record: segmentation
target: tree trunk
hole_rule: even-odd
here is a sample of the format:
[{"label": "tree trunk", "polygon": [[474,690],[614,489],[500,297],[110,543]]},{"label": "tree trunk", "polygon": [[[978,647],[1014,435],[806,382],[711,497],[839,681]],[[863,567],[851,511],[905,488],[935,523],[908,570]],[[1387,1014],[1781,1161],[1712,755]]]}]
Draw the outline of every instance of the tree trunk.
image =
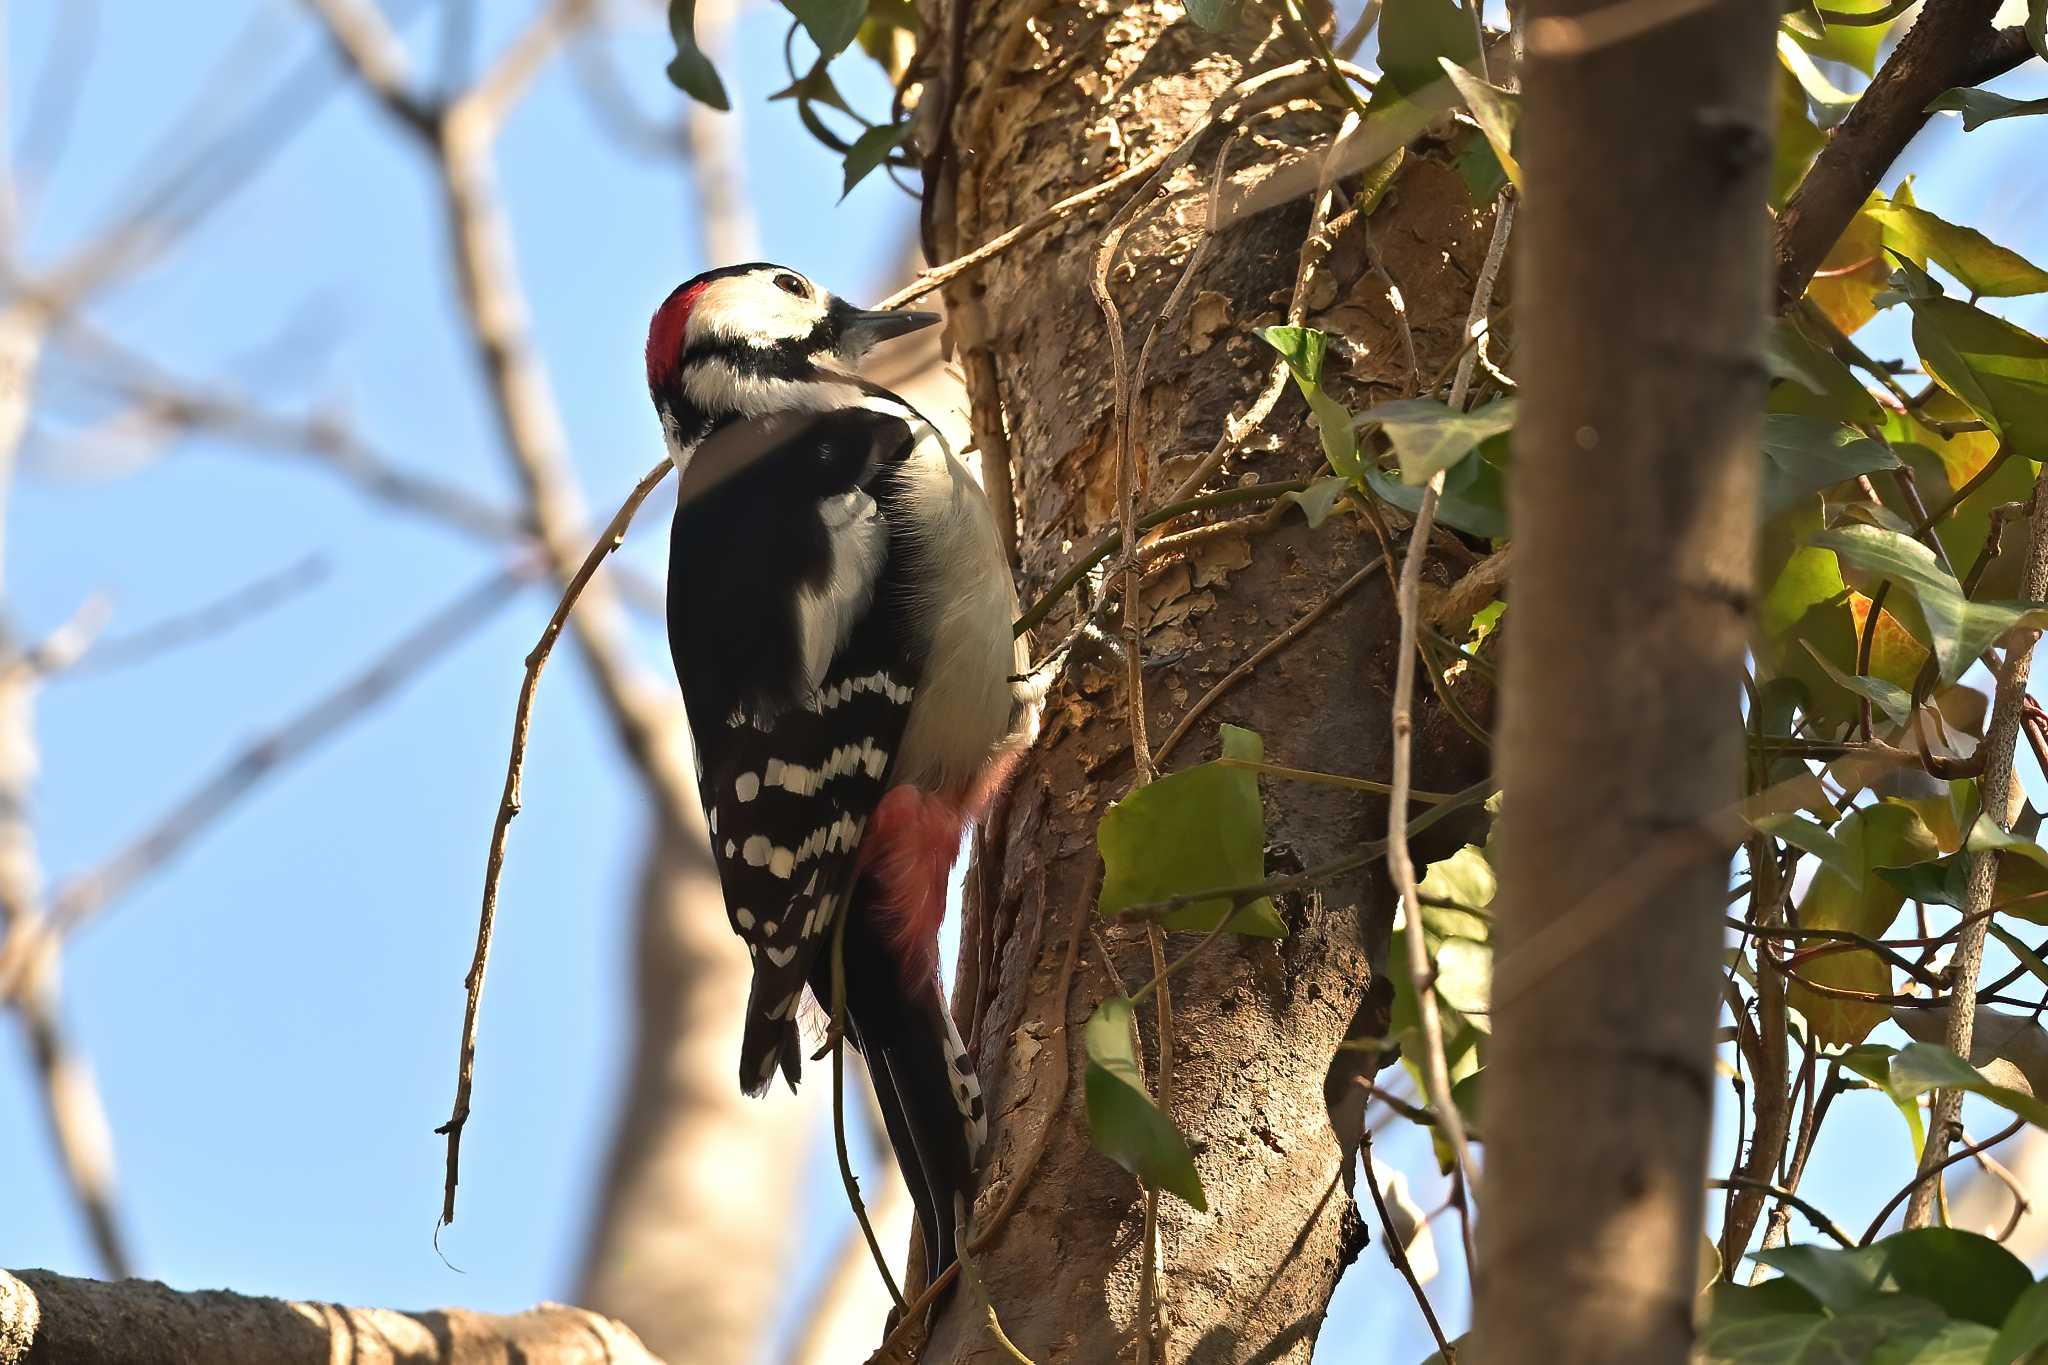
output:
[{"label": "tree trunk", "polygon": [[633,1047],[621,1109],[577,1292],[578,1301],[629,1323],[656,1354],[701,1365],[741,1365],[757,1358],[787,1286],[785,1267],[795,1239],[804,1155],[816,1140],[815,1107],[782,1090],[751,1100],[737,1087],[736,1066],[750,974],[742,946],[729,929],[701,821],[683,831],[658,820],[636,897],[637,937],[630,966]]},{"label": "tree trunk", "polygon": [[[1044,733],[991,822],[971,884],[956,1007],[972,1032],[993,1121],[974,1227],[1018,1193],[1019,1203],[977,1256],[981,1275],[1006,1334],[1035,1361],[1112,1361],[1130,1349],[1138,1318],[1143,1196],[1138,1182],[1091,1146],[1082,1097],[1081,1026],[1104,996],[1134,988],[1154,973],[1144,932],[1097,920],[1095,826],[1135,773],[1121,662],[1078,665],[1048,698]],[[1211,1211],[1161,1198],[1159,1247],[1167,1359],[1197,1362],[1307,1360],[1335,1281],[1363,1244],[1364,1229],[1344,1187],[1324,1086],[1344,1037],[1385,1033],[1384,961],[1393,900],[1376,868],[1282,901],[1291,936],[1276,945],[1226,938],[1177,976],[1172,1113],[1194,1150]],[[1261,33],[1205,34],[1168,0],[1047,10],[1026,0],[970,6],[947,0],[925,16],[961,57],[942,156],[930,181],[938,258],[948,258],[1173,144],[1198,127],[1213,99],[1247,75],[1299,56]],[[1016,513],[1026,602],[1115,522],[1116,453],[1106,327],[1087,286],[1104,219],[1079,216],[1017,248],[947,294],[984,457],[1007,444]],[[1110,286],[1127,324],[1132,358],[1156,321],[1160,337],[1131,424],[1139,462],[1158,460],[1149,503],[1163,502],[1271,376],[1274,357],[1252,330],[1285,319],[1310,210],[1303,194],[1238,214],[1209,244],[1173,317],[1161,310],[1204,226],[1220,131],[1134,226]],[[1367,525],[1345,512],[1314,531],[1289,507],[1154,567],[1142,590],[1146,710],[1155,745],[1210,686],[1383,552]],[[1389,767],[1389,703],[1397,622],[1387,578],[1376,575],[1218,700],[1163,763],[1172,769],[1215,756],[1217,721],[1257,729],[1274,761],[1383,778]],[[1413,156],[1370,222],[1373,240],[1406,299],[1422,374],[1439,369],[1457,347],[1488,228],[1458,177],[1432,155]],[[1354,217],[1336,237],[1307,293],[1307,319],[1357,343],[1330,383],[1355,406],[1408,391],[1412,378],[1385,289],[1368,271],[1366,225]],[[1267,783],[1268,869],[1282,873],[1350,852],[1385,832],[1384,802],[1320,787]],[[1307,476],[1322,457],[1293,393],[1205,486]],[[1419,716],[1417,783],[1454,788],[1483,773],[1484,756],[1427,694]],[[1236,150],[1239,168],[1328,145],[1336,115],[1300,98]],[[935,1329],[928,1362],[1004,1359],[971,1295],[958,1295]],[[1040,653],[1074,620],[1069,599],[1036,635]],[[1142,1011],[1147,1063],[1156,1077],[1158,1041],[1149,1002]],[[1173,935],[1168,957],[1188,951],[1197,936]],[[1333,108],[1336,94],[1302,87]]]},{"label": "tree trunk", "polygon": [[1519,413],[1510,501],[1517,564],[1506,628],[1494,1005],[1494,1046],[1484,1100],[1486,1131],[1516,1135],[1490,1145],[1484,1180],[1474,1360],[1677,1365],[1688,1357],[1699,1262],[1725,895],[1743,751],[1739,715],[1759,459],[1774,6],[1728,2],[1602,46],[1596,28],[1570,22],[1596,4],[1546,0],[1530,7],[1521,139],[1530,192],[1520,231]]}]

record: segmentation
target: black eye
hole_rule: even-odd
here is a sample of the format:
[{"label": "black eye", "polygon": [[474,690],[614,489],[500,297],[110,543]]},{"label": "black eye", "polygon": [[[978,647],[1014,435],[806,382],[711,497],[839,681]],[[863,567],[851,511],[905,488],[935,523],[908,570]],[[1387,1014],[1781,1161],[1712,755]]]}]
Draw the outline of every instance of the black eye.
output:
[{"label": "black eye", "polygon": [[810,294],[809,286],[799,277],[793,273],[783,272],[774,276],[773,283],[782,290],[800,298],[808,298]]}]

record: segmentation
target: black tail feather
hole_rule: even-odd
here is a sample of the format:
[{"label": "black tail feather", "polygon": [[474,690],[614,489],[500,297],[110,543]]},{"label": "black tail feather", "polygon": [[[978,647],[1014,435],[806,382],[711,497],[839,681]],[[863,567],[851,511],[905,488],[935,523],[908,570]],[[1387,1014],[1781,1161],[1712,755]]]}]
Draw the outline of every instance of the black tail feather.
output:
[{"label": "black tail feather", "polygon": [[[864,1054],[896,1159],[910,1192],[923,1233],[928,1284],[955,1260],[957,1246],[954,1219],[956,1200],[972,1208],[974,1161],[948,1055],[948,1025],[936,976],[915,993],[906,990],[895,953],[856,908],[844,929],[845,1017],[848,1037]],[[830,955],[822,953],[812,986],[822,1002],[830,1003]]]}]

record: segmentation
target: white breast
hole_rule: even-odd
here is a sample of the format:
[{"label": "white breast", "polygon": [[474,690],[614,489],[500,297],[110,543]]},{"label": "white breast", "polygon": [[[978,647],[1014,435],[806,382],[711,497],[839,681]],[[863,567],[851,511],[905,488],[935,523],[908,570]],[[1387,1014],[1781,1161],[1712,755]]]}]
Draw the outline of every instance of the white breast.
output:
[{"label": "white breast", "polygon": [[1015,701],[1010,678],[1025,666],[1011,629],[1016,612],[1014,588],[990,506],[978,485],[932,426],[906,407],[872,398],[870,405],[905,417],[919,437],[901,472],[902,508],[920,548],[920,573],[909,604],[912,626],[925,643],[926,667],[896,759],[895,779],[932,790],[959,789],[972,782],[994,752],[1012,736]]}]

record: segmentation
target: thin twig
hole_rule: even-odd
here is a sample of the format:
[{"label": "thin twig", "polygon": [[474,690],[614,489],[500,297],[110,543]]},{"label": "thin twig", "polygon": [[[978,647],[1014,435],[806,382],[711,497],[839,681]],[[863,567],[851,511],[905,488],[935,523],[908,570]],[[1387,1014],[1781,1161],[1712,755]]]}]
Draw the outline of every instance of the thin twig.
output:
[{"label": "thin twig", "polygon": [[[1889,1216],[1903,1202],[1925,1187],[1944,1170],[2010,1138],[2027,1125],[2026,1118],[2016,1118],[2007,1126],[1983,1141],[1962,1147],[1918,1171],[1907,1185],[1890,1198],[1873,1219],[1858,1244],[1867,1245],[1873,1241]],[[1935,1135],[1930,1124],[1927,1147],[1932,1148]]]},{"label": "thin twig", "polygon": [[[1476,1174],[1461,1116],[1452,1097],[1426,936],[1419,932],[1417,877],[1409,848],[1408,791],[1412,782],[1413,712],[1419,626],[1421,573],[1444,476],[1440,470],[1428,483],[1414,522],[1397,595],[1401,626],[1392,707],[1392,795],[1389,799],[1387,857],[1395,887],[1413,922],[1405,938],[1423,1043],[1422,1068],[1431,1105],[1439,1113],[1469,1200],[1476,1191]],[[1514,200],[1503,195],[1496,213],[1493,234],[1467,316],[1466,334],[1486,318],[1512,226]],[[1461,407],[1473,368],[1470,357],[1460,363],[1449,400],[1453,408]],[[1477,1265],[1468,1230],[1465,1248],[1469,1264]]]},{"label": "thin twig", "polygon": [[1751,1190],[1773,1198],[1805,1215],[1815,1228],[1828,1236],[1844,1248],[1853,1249],[1857,1244],[1817,1207],[1788,1189],[1765,1181],[1742,1176],[1733,1176],[1725,1178],[1711,1178],[1706,1182],[1707,1188]]},{"label": "thin twig", "polygon": [[1405,1246],[1395,1234],[1390,1213],[1380,1186],[1371,1150],[1372,1133],[1367,1129],[1362,1140],[1362,1154],[1364,1173],[1382,1231],[1382,1241],[1389,1259],[1409,1285],[1446,1365],[1456,1365],[1457,1357],[1454,1348],[1447,1338],[1426,1293],[1409,1260]]},{"label": "thin twig", "polygon": [[448,1138],[441,1224],[453,1223],[458,1178],[461,1135],[470,1113],[479,1007],[493,931],[509,826],[520,810],[522,771],[539,677],[576,602],[604,560],[620,545],[637,508],[674,467],[666,456],[640,479],[565,587],[562,598],[526,660],[525,671],[516,706],[506,780],[490,842],[474,957],[466,979],[466,1002],[459,1052],[456,1092],[450,1119],[434,1131]]}]

